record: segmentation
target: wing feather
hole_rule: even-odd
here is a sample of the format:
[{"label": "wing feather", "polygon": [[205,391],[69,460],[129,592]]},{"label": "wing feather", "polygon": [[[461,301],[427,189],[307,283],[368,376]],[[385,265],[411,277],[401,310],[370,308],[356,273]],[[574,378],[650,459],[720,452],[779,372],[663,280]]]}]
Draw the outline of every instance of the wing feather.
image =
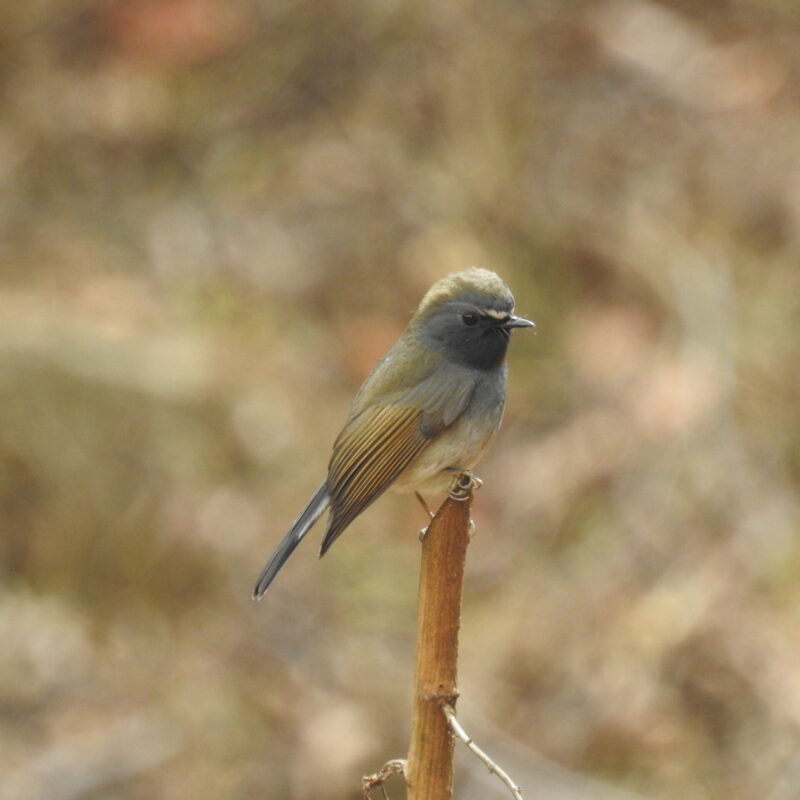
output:
[{"label": "wing feather", "polygon": [[335,442],[328,472],[327,485],[331,503],[331,512],[321,549],[323,555],[340,533],[400,475],[439,433],[454,422],[466,407],[475,385],[475,380],[469,372],[457,370],[443,380],[441,372],[435,373],[410,389],[396,392],[379,404],[375,403],[364,408],[349,421]]},{"label": "wing feather", "polygon": [[394,437],[403,426],[408,425],[409,419],[420,414],[412,409],[404,409],[389,407],[374,407],[365,412],[366,417],[360,425],[349,426],[345,431],[349,434],[342,443],[344,446],[340,455],[336,444],[329,469],[329,490],[337,495],[342,494],[352,480],[377,453]]}]

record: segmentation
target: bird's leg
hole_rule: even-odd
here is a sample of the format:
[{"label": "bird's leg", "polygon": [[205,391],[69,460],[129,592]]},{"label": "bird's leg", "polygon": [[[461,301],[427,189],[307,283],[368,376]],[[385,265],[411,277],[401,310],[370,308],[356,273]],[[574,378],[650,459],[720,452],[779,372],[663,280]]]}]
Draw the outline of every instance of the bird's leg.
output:
[{"label": "bird's leg", "polygon": [[[447,471],[456,473],[449,489],[449,498],[460,502],[466,500],[470,492],[478,489],[483,485],[483,481],[475,475],[469,470],[463,470],[456,468],[447,468]],[[476,534],[476,527],[474,522],[470,517],[469,524],[469,530],[468,534],[470,539]]]},{"label": "bird's leg", "polygon": [[[415,492],[415,495],[419,501],[425,511],[431,520],[434,518],[435,514],[431,511],[426,502],[419,492]],[[428,526],[427,526],[419,530],[419,540],[421,543],[424,539],[428,529]]]},{"label": "bird's leg", "polygon": [[435,515],[430,509],[427,504],[425,500],[419,492],[415,492],[415,495],[425,511],[428,516],[432,519]]}]

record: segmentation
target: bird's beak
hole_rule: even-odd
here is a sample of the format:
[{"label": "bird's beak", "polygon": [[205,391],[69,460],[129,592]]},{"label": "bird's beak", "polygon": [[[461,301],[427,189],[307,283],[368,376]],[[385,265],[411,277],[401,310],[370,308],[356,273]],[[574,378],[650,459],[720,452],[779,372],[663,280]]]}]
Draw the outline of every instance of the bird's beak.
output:
[{"label": "bird's beak", "polygon": [[507,329],[518,328],[536,327],[534,322],[524,318],[512,315],[503,323],[503,327]]}]

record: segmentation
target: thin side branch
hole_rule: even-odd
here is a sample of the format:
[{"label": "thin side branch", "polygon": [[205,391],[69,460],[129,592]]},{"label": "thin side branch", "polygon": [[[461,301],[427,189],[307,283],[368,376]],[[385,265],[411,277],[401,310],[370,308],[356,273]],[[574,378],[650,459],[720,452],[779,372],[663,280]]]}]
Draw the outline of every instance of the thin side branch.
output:
[{"label": "thin side branch", "polygon": [[458,721],[454,708],[445,702],[441,707],[444,714],[455,736],[462,741],[487,768],[490,773],[497,775],[510,791],[515,800],[523,800],[520,788],[503,769],[496,764],[487,754],[478,747]]},{"label": "thin side branch", "polygon": [[388,762],[376,773],[362,777],[362,786],[365,800],[370,800],[372,791],[380,787],[384,797],[387,797],[384,785],[391,776],[396,774],[405,775],[406,761],[403,759],[393,759]]}]

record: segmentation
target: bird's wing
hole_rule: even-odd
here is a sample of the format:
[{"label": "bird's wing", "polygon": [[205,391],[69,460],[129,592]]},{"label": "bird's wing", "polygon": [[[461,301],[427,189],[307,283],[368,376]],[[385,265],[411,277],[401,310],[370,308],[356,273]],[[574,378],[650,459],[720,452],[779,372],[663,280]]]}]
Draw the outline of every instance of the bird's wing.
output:
[{"label": "bird's wing", "polygon": [[475,386],[475,379],[466,371],[457,370],[444,379],[441,373],[432,375],[414,387],[400,392],[388,402],[368,406],[348,422],[335,442],[329,467],[327,483],[331,506],[331,513],[321,549],[323,555],[341,532],[372,502],[384,492],[397,477],[439,433],[454,422],[466,407]]}]

